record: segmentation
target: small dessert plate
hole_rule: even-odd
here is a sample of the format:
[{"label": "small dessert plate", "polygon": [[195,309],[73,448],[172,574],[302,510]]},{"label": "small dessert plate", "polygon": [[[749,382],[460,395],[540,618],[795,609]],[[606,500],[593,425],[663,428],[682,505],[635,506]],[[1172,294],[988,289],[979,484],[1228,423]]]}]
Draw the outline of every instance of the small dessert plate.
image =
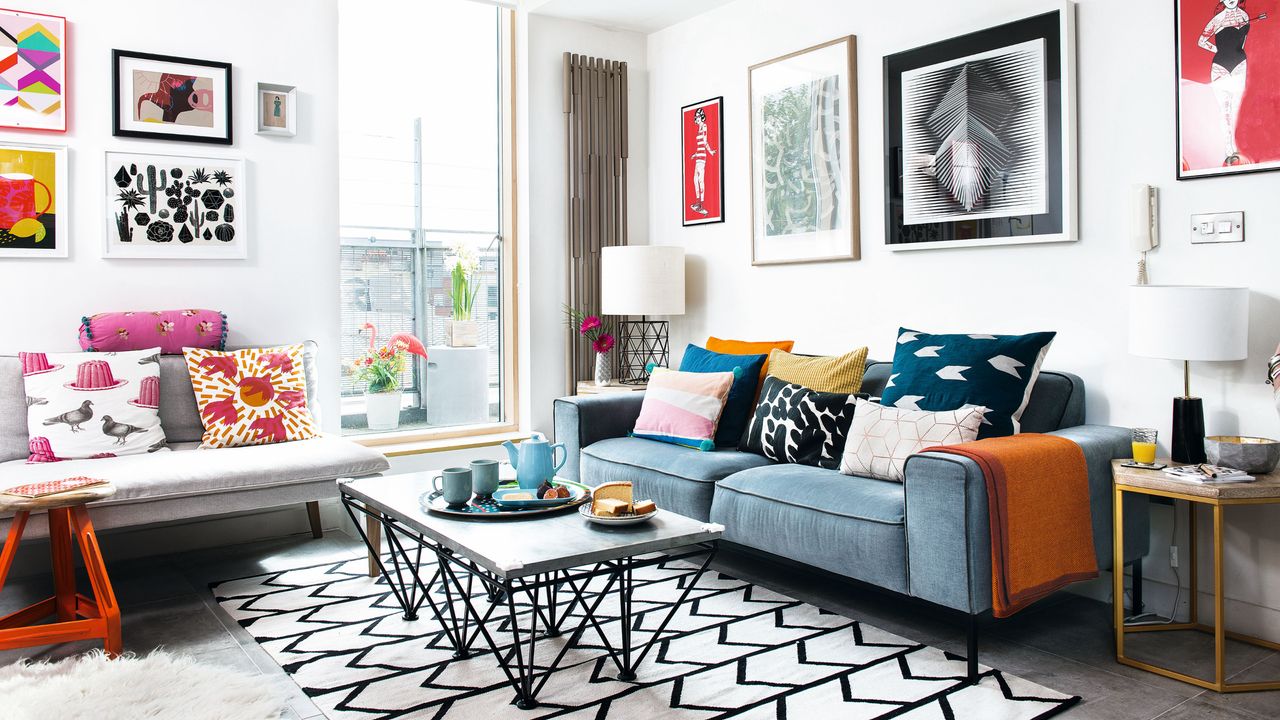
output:
[{"label": "small dessert plate", "polygon": [[654,518],[660,512],[659,508],[647,514],[641,515],[609,516],[599,516],[591,513],[591,503],[585,503],[579,509],[580,514],[588,521],[603,525],[616,526],[634,525],[646,522]]},{"label": "small dessert plate", "polygon": [[[535,491],[518,488],[506,488],[500,489],[493,494],[493,500],[502,508],[528,508],[551,507],[573,503],[579,500],[587,491],[584,487],[556,480],[553,484],[557,486],[567,488],[572,494],[566,498],[537,499]],[[531,495],[533,499],[509,499],[513,495],[518,496]]]}]

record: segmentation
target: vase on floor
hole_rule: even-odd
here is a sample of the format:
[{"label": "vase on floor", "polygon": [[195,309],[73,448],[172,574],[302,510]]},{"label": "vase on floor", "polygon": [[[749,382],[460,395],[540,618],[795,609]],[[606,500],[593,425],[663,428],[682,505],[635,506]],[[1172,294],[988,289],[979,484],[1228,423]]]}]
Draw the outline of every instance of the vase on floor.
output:
[{"label": "vase on floor", "polygon": [[595,358],[594,381],[595,385],[600,386],[608,385],[612,379],[611,367],[607,353],[597,353]]},{"label": "vase on floor", "polygon": [[365,392],[367,426],[371,430],[377,430],[384,431],[397,429],[400,421],[402,390],[397,390],[389,392]]}]

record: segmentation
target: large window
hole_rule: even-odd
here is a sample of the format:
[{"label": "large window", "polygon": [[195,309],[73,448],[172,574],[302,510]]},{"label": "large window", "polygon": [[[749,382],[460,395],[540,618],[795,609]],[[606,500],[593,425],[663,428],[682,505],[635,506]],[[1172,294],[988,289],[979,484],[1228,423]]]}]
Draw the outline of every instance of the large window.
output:
[{"label": "large window", "polygon": [[[375,347],[397,332],[413,333],[427,346],[428,360],[413,357],[399,376],[400,398],[399,429],[427,433],[438,430],[501,429],[513,416],[514,317],[513,234],[511,227],[511,11],[471,0],[395,0],[372,4],[362,0],[341,0],[339,25],[341,286],[342,426],[346,434],[371,433],[365,384],[349,372],[351,363],[366,354],[376,328]],[[459,265],[465,282],[460,293],[455,277]]]}]

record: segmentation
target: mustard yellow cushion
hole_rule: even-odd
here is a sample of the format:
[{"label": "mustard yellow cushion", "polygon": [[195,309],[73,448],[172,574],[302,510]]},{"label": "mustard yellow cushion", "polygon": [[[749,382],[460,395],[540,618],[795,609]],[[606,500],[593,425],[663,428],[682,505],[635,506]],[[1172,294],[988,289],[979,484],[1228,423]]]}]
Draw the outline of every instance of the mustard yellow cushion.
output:
[{"label": "mustard yellow cushion", "polygon": [[771,350],[768,366],[768,374],[788,383],[796,384],[821,392],[851,394],[860,392],[869,348],[863,347],[843,355],[824,357],[803,357],[778,349]]}]

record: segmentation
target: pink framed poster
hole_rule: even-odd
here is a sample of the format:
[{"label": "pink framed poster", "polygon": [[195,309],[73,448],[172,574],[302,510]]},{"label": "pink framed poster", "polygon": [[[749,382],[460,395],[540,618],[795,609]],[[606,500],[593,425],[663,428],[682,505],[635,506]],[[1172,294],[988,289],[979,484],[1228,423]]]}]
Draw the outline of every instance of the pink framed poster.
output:
[{"label": "pink framed poster", "polygon": [[65,132],[67,128],[67,21],[62,17],[0,8],[0,126],[4,127]]},{"label": "pink framed poster", "polygon": [[1175,0],[1178,117],[1178,180],[1280,169],[1280,129],[1275,108],[1280,107],[1280,22],[1268,18],[1269,1],[1257,0]]},{"label": "pink framed poster", "polygon": [[718,97],[685,106],[681,110],[682,133],[682,224],[686,226],[724,222],[722,130],[723,97]]}]

